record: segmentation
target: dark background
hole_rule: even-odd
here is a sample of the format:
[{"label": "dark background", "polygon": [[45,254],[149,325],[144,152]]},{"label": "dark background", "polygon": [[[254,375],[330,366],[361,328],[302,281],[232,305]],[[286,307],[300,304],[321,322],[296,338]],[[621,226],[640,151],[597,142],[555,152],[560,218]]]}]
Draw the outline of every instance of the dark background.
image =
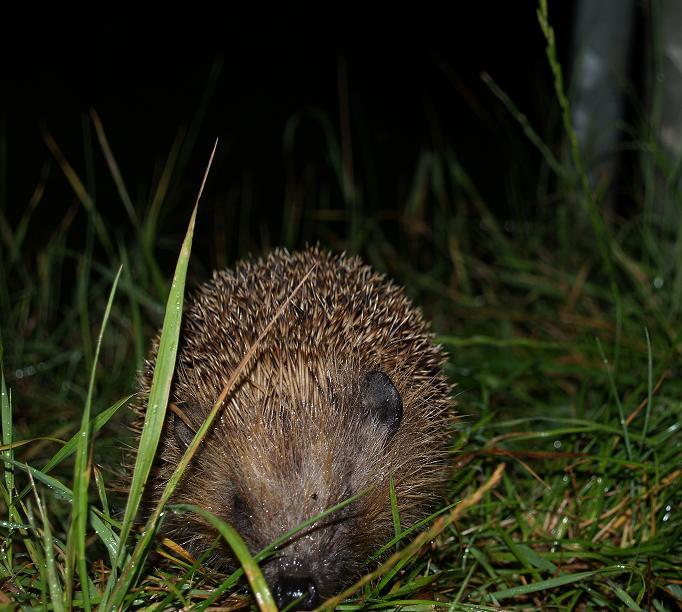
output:
[{"label": "dark background", "polygon": [[[534,2],[495,2],[489,1],[430,8],[394,9],[368,14],[333,6],[316,14],[265,8],[251,15],[165,13],[152,19],[130,14],[98,15],[87,22],[34,15],[6,24],[2,101],[7,161],[6,208],[10,221],[17,219],[42,173],[50,173],[39,221],[49,230],[76,199],[44,143],[43,132],[48,130],[81,177],[85,173],[83,121],[90,107],[98,112],[134,202],[146,200],[180,125],[190,125],[204,96],[208,102],[177,197],[183,201],[170,210],[182,212],[166,221],[182,232],[214,138],[220,137],[219,154],[206,192],[209,203],[248,181],[259,216],[277,224],[285,183],[283,135],[291,119],[314,109],[329,119],[338,136],[340,78],[346,74],[355,174],[369,204],[385,210],[400,206],[423,151],[451,146],[496,215],[507,216],[510,173],[530,189],[540,161],[512,118],[480,79],[482,70],[490,74],[544,137],[553,138],[548,126],[557,124],[557,110]],[[115,228],[126,223],[123,210],[97,146],[95,199]],[[316,121],[302,121],[293,157],[299,167],[326,156],[325,138]],[[569,58],[573,2],[553,1],[549,8],[563,61]],[[41,227],[31,229],[39,243]],[[208,231],[205,216],[198,231]]]}]

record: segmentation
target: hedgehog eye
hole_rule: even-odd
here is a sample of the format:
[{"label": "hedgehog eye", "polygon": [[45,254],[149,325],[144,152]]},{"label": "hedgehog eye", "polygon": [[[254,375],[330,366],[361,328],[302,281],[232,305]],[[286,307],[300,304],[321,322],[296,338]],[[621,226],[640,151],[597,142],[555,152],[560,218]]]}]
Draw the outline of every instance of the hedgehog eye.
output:
[{"label": "hedgehog eye", "polygon": [[403,413],[402,397],[391,380],[385,373],[378,371],[372,371],[364,375],[361,384],[361,401],[364,412],[376,423],[386,431],[387,439],[391,438],[399,428]]},{"label": "hedgehog eye", "polygon": [[195,433],[177,414],[173,414],[173,427],[175,438],[181,449],[186,449],[194,438]]},{"label": "hedgehog eye", "polygon": [[233,527],[243,536],[247,535],[250,525],[249,508],[243,499],[239,494],[235,494],[233,498],[231,522]]}]

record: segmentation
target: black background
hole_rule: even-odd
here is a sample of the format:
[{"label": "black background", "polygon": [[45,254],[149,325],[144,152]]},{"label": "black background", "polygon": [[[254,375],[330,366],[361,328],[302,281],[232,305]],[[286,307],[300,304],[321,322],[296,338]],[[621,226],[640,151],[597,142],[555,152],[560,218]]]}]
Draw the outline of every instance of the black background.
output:
[{"label": "black background", "polygon": [[[401,205],[399,189],[413,174],[422,150],[451,145],[496,214],[505,214],[505,177],[511,165],[529,163],[528,176],[534,175],[537,158],[518,154],[522,133],[480,79],[482,70],[490,74],[545,137],[550,115],[557,110],[534,2],[488,1],[406,9],[387,8],[373,12],[331,4],[314,13],[262,6],[248,14],[208,12],[198,6],[164,10],[157,15],[144,17],[122,11],[96,15],[27,15],[5,23],[2,113],[5,123],[7,159],[6,209],[10,220],[17,219],[47,164],[51,166],[41,220],[49,228],[75,199],[42,140],[48,130],[79,174],[84,173],[83,118],[92,107],[100,116],[133,199],[147,198],[154,173],[167,154],[179,126],[191,122],[212,71],[221,70],[188,167],[186,205],[190,207],[214,138],[220,137],[219,154],[207,191],[215,197],[249,176],[263,215],[275,214],[284,190],[283,133],[290,118],[311,108],[320,109],[339,133],[339,74],[346,69],[355,165],[360,183],[370,180],[379,187],[366,197],[380,200],[383,208]],[[569,57],[573,2],[550,2],[550,13],[563,61]],[[114,224],[122,222],[122,208],[100,159],[96,198]],[[297,145],[301,161],[325,154],[320,130],[308,128]],[[364,164],[361,151],[371,151],[372,164]],[[185,226],[188,213],[178,216],[178,231]]]}]

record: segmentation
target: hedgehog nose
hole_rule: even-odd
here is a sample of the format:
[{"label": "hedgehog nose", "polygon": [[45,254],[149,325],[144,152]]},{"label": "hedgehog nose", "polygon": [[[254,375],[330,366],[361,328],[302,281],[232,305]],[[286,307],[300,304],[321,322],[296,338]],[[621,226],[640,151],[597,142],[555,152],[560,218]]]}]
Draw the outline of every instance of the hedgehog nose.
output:
[{"label": "hedgehog nose", "polygon": [[318,606],[320,602],[316,584],[312,578],[308,576],[301,577],[285,576],[281,576],[278,580],[274,587],[273,592],[277,605],[281,609],[299,600],[295,607],[296,610],[311,610]]}]

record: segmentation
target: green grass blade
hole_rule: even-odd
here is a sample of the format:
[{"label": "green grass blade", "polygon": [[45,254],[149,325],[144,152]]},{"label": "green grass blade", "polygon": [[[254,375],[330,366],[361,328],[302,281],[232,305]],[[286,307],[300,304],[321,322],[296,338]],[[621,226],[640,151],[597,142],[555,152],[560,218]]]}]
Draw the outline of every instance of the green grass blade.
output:
[{"label": "green grass blade", "polygon": [[[73,504],[73,492],[60,481],[55,478],[44,473],[37,469],[12,459],[3,458],[4,463],[8,464],[28,473],[31,477],[47,486],[55,495],[69,504]],[[111,554],[115,555],[118,550],[118,538],[109,526],[103,522],[99,516],[90,508],[89,515],[91,525],[100,538],[103,543]]]},{"label": "green grass blade", "polygon": [[645,331],[647,346],[647,405],[645,411],[645,419],[642,431],[642,441],[640,445],[640,454],[643,452],[645,439],[648,431],[653,401],[653,362],[651,342],[648,329],[645,327]]},{"label": "green grass blade", "polygon": [[[42,473],[46,474],[72,454],[76,449],[79,439],[80,432],[76,432],[71,439],[62,446],[45,465],[42,469]],[[93,433],[98,432],[124,404],[128,402],[133,395],[131,394],[117,402],[105,410],[99,413],[95,418],[91,420],[90,429]],[[21,500],[27,495],[30,490],[30,485],[27,485],[17,497],[17,500]],[[53,439],[43,437],[21,442],[29,443],[36,439]],[[19,446],[15,442],[12,447]],[[59,440],[53,440],[56,442],[62,442]]]},{"label": "green grass blade", "polygon": [[[13,436],[13,423],[11,402],[5,382],[3,358],[4,352],[1,336],[0,339],[0,424],[2,432],[2,444],[8,448],[2,451],[4,458],[13,459],[13,451],[11,447]],[[3,469],[8,498],[8,510],[12,507],[13,503],[14,487],[14,474],[12,466],[3,464]],[[5,544],[8,563],[12,565],[12,553],[13,551],[11,533]]]},{"label": "green grass blade", "polygon": [[241,537],[233,527],[202,508],[194,505],[183,504],[175,506],[178,510],[196,513],[207,521],[220,533],[230,546],[246,575],[259,608],[264,611],[271,611],[276,612],[277,608],[260,569],[257,563],[250,554],[246,545]]},{"label": "green grass blade", "polygon": [[122,561],[128,537],[141,502],[145,483],[151,469],[164,421],[177,352],[181,323],[185,284],[197,211],[196,206],[191,217],[188,229],[182,245],[167,303],[150,393],[130,488],[120,535],[121,549],[118,555],[118,562]]},{"label": "green grass blade", "polygon": [[608,360],[603,351],[601,344],[597,337],[597,343],[607,376],[609,383],[610,390],[618,409],[619,422],[621,426],[627,454],[629,460],[632,460],[632,452],[628,430],[627,422],[626,422],[623,408],[615,383]]},{"label": "green grass blade", "polygon": [[[40,587],[40,592],[43,605],[46,605],[46,598],[45,585],[47,581],[46,570],[46,564],[42,549],[42,542],[36,542],[26,537],[25,541],[31,544],[32,548],[31,554],[31,558],[40,577],[38,583]],[[30,526],[30,531],[34,534],[38,534],[39,531],[31,505],[25,508],[27,520]]]},{"label": "green grass blade", "polygon": [[493,593],[489,596],[498,600],[506,599],[540,591],[547,590],[574,583],[583,581],[603,573],[619,573],[628,571],[626,567],[621,565],[615,565],[598,570],[578,572],[570,574],[561,575],[550,579],[534,582],[520,586],[502,590]]},{"label": "green grass blade", "polygon": [[[291,538],[303,530],[333,513],[347,506],[363,496],[367,492],[361,492],[327,509],[305,521],[300,524],[295,528],[287,532],[272,542],[254,557],[255,562],[260,562],[265,559]],[[234,572],[213,591],[210,597],[198,605],[197,612],[201,612],[213,604],[224,593],[235,585],[243,573],[241,568]],[[169,508],[173,510],[175,506]],[[407,532],[403,532],[403,536]]]},{"label": "green grass blade", "polygon": [[120,266],[109,295],[103,318],[91,371],[87,395],[76,446],[76,458],[74,472],[73,505],[71,523],[69,529],[66,554],[66,605],[71,608],[73,595],[73,587],[72,574],[76,558],[82,589],[83,605],[86,610],[90,609],[87,567],[86,546],[86,535],[88,520],[88,493],[90,478],[90,469],[89,460],[90,446],[89,441],[90,433],[90,418],[97,366],[103,337],[109,318],[122,268]]},{"label": "green grass blade", "polygon": [[93,465],[93,470],[95,478],[95,481],[99,499],[102,507],[102,511],[104,516],[108,518],[110,517],[110,513],[109,509],[108,498],[106,490],[106,485],[100,469]]},{"label": "green grass blade", "polygon": [[[123,406],[134,396],[131,394],[114,403],[114,404],[93,418],[89,427],[93,433],[100,431],[104,426],[119,410]],[[71,455],[76,449],[79,438],[79,433],[76,433],[45,465],[41,471],[46,473],[50,471]]]},{"label": "green grass blade", "polygon": [[34,492],[37,505],[40,513],[43,526],[43,544],[50,596],[53,608],[56,612],[60,612],[64,610],[63,599],[63,592],[56,567],[50,522],[39,494],[35,486],[35,483],[29,472],[30,484]]},{"label": "green grass blade", "polygon": [[175,365],[182,316],[185,284],[198,205],[207,179],[217,146],[216,140],[200,187],[187,231],[182,245],[168,299],[166,309],[145,418],[141,435],[120,537],[120,548],[115,566],[112,570],[101,606],[103,610],[118,607],[134,577],[133,568],[139,571],[141,558],[155,529],[147,529],[146,536],[135,548],[131,561],[126,564],[124,571],[125,579],[117,580],[117,570],[121,565],[126,553],[126,543],[142,499],[144,486],[152,466],[164,421]]},{"label": "green grass blade", "polygon": [[616,595],[623,603],[627,608],[627,610],[632,610],[636,612],[642,612],[642,609],[623,588],[612,581],[607,579],[606,582],[611,588]]},{"label": "green grass blade", "polygon": [[[391,477],[389,485],[390,487],[389,491],[391,508],[392,518],[394,530],[394,534],[395,538],[399,538],[401,531],[400,516],[397,498],[395,490],[395,485],[393,477]],[[396,543],[396,551],[398,548],[398,543]]]}]

